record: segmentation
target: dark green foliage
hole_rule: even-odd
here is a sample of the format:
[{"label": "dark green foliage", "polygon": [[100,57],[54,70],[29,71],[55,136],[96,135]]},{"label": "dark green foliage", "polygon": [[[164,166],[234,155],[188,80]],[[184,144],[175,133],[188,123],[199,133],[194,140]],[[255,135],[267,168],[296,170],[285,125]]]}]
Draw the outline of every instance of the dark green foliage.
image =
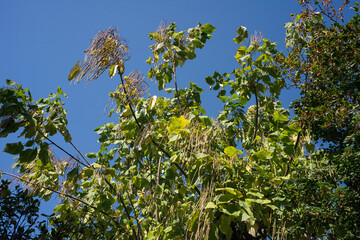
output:
[{"label": "dark green foliage", "polygon": [[24,190],[18,185],[11,189],[9,181],[2,180],[0,186],[0,239],[5,240],[15,239],[18,240],[22,239],[26,240],[33,239],[48,239],[46,222],[45,221],[40,222],[38,213],[39,209],[40,201],[30,196],[27,190]]}]

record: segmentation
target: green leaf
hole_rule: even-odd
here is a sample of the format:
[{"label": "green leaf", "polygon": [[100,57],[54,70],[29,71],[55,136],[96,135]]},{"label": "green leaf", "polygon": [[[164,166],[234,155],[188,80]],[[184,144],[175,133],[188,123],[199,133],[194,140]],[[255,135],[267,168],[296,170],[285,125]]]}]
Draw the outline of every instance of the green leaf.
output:
[{"label": "green leaf", "polygon": [[216,201],[217,199],[217,204],[225,204],[229,203],[235,199],[239,199],[238,198],[237,196],[233,194],[228,194],[229,193],[225,194],[221,194],[215,197]]},{"label": "green leaf", "polygon": [[156,185],[155,186],[153,189],[156,194],[162,195],[164,190],[162,186],[158,184]]},{"label": "green leaf", "polygon": [[271,208],[272,210],[276,210],[279,208],[274,205],[271,205],[267,204],[267,207]]},{"label": "green leaf", "polygon": [[220,231],[226,235],[226,239],[229,240],[230,240],[233,233],[232,229],[231,228],[231,216],[225,215],[221,215],[220,221],[220,225],[219,227]]},{"label": "green leaf", "polygon": [[101,169],[103,166],[97,163],[92,163],[91,165],[96,169]]},{"label": "green leaf", "polygon": [[50,154],[49,147],[48,143],[43,142],[42,144],[41,142],[39,154],[38,156],[39,158],[43,164],[44,165],[45,165],[49,162],[50,158]]},{"label": "green leaf", "polygon": [[281,112],[277,111],[274,113],[274,118],[273,116],[274,121],[278,121],[283,122],[288,121],[288,118],[285,116],[279,113]]},{"label": "green leaf", "polygon": [[237,32],[238,36],[233,39],[236,44],[241,44],[244,40],[248,38],[248,32],[246,28],[242,26],[239,26],[239,27],[236,32]]},{"label": "green leaf", "polygon": [[78,76],[81,71],[80,61],[78,61],[75,65],[70,71],[68,78],[69,81],[73,80],[74,78]]},{"label": "green leaf", "polygon": [[282,176],[278,177],[271,180],[278,184],[282,184],[281,183],[286,181],[290,179],[290,176]]},{"label": "green leaf", "polygon": [[196,159],[200,159],[208,157],[210,156],[207,154],[205,154],[200,152],[195,153],[194,155]]},{"label": "green leaf", "polygon": [[72,139],[72,138],[68,130],[66,128],[63,133],[62,131],[63,137],[64,135],[64,139],[66,142],[70,142]]},{"label": "green leaf", "polygon": [[3,151],[10,154],[15,155],[20,154],[24,147],[21,142],[16,142],[18,143],[7,143]]},{"label": "green leaf", "polygon": [[307,152],[312,153],[314,153],[315,147],[315,145],[311,143],[305,143],[305,145]]},{"label": "green leaf", "polygon": [[314,14],[313,12],[312,19],[312,20],[317,21],[319,22],[323,20],[323,18],[320,12],[315,12]]},{"label": "green leaf", "polygon": [[109,211],[110,210],[112,205],[115,201],[115,198],[108,192],[104,192],[107,194],[104,194],[100,195],[100,204],[101,210],[105,211]]},{"label": "green leaf", "polygon": [[28,163],[32,161],[36,158],[37,154],[37,150],[36,148],[34,149],[27,149],[21,152],[19,157],[19,161],[21,162],[25,162]]},{"label": "green leaf", "polygon": [[6,78],[6,83],[9,87],[14,86],[19,87],[17,88],[21,87],[15,82],[11,80],[7,79]]},{"label": "green leaf", "polygon": [[216,204],[213,202],[208,202],[205,208],[206,209],[212,209],[216,208]]},{"label": "green leaf", "polygon": [[239,217],[242,212],[239,207],[239,206],[232,204],[222,204],[224,205],[220,205],[221,211],[226,214],[230,216]]},{"label": "green leaf", "polygon": [[190,229],[188,229],[192,232],[196,231],[198,226],[198,222],[199,210],[195,210],[197,211],[191,216]]},{"label": "green leaf", "polygon": [[271,203],[271,200],[265,199],[252,199],[246,198],[245,200],[249,202],[253,202],[261,204],[267,204]]},{"label": "green leaf", "polygon": [[220,96],[219,98],[223,104],[224,103],[230,98],[225,96]]},{"label": "green leaf", "polygon": [[150,64],[151,64],[152,60],[152,57],[150,57],[144,62]]},{"label": "green leaf", "polygon": [[111,78],[115,76],[118,70],[118,65],[116,64],[114,65],[112,65],[109,70],[109,77]]},{"label": "green leaf", "polygon": [[169,226],[165,228],[164,231],[166,233],[168,233],[172,231],[172,226]]},{"label": "green leaf", "polygon": [[105,170],[105,174],[108,175],[109,175],[113,177],[117,176],[116,175],[116,169],[112,168],[106,168]]},{"label": "green leaf", "polygon": [[252,226],[251,222],[250,224],[251,220],[247,225],[247,229],[249,234],[253,236],[255,238],[256,236],[258,227],[256,223],[255,222]]},{"label": "green leaf", "polygon": [[51,122],[50,122],[46,124],[45,127],[46,132],[47,132],[51,135],[49,136],[54,136],[52,135],[56,134],[57,130],[55,125]]},{"label": "green leaf", "polygon": [[237,50],[237,52],[240,56],[241,57],[245,55],[246,53],[246,47],[244,46],[240,46]]},{"label": "green leaf", "polygon": [[86,155],[88,158],[93,159],[97,158],[97,153],[93,153],[95,152],[91,153],[87,153]]},{"label": "green leaf", "polygon": [[206,82],[210,85],[212,85],[216,82],[215,81],[212,76],[208,76],[205,78]]},{"label": "green leaf", "polygon": [[84,171],[85,176],[90,177],[92,177],[94,173],[94,169],[90,168],[85,168]]},{"label": "green leaf", "polygon": [[148,98],[147,102],[148,100],[148,104],[150,108],[150,109],[154,109],[157,99],[157,96],[155,96]]},{"label": "green leaf", "polygon": [[245,212],[243,212],[241,220],[242,221],[244,222],[248,220],[251,216],[249,215]]},{"label": "green leaf", "polygon": [[199,116],[199,119],[201,123],[202,123],[206,126],[211,126],[212,123],[208,116]]},{"label": "green leaf", "polygon": [[250,195],[255,196],[259,198],[262,198],[264,195],[263,194],[259,192],[250,191],[246,193],[248,194],[246,195]]},{"label": "green leaf", "polygon": [[61,86],[58,86],[57,91],[57,95],[64,95],[62,96],[67,97],[69,96],[65,93],[63,91],[60,87]]},{"label": "green leaf", "polygon": [[212,25],[208,23],[207,23],[203,25],[202,25],[201,29],[204,33],[209,34],[211,34],[216,28]]},{"label": "green leaf", "polygon": [[186,119],[182,116],[180,118],[174,117],[173,116],[170,120],[170,124],[168,128],[167,129],[169,133],[175,133],[177,134],[182,131],[178,131],[184,129],[190,122],[190,121]]},{"label": "green leaf", "polygon": [[228,187],[224,188],[216,188],[215,192],[216,191],[224,191],[236,196],[239,198],[243,197],[242,196],[242,193],[239,191],[235,189]]},{"label": "green leaf", "polygon": [[84,182],[83,182],[81,186],[84,188],[89,188],[94,184],[90,181],[86,181]]},{"label": "green leaf", "polygon": [[269,158],[270,156],[271,158],[271,153],[265,150],[261,150],[253,154],[259,159],[264,160],[265,160]]},{"label": "green leaf", "polygon": [[229,146],[225,148],[224,151],[224,152],[228,157],[233,158],[235,155],[240,154],[244,153],[240,150],[239,150],[232,146]]}]

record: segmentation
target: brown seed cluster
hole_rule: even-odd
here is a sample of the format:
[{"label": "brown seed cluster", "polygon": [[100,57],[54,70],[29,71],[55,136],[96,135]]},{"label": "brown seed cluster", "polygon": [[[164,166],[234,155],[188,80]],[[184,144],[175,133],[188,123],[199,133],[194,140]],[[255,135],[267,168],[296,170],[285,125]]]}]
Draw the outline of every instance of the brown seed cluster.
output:
[{"label": "brown seed cluster", "polygon": [[101,31],[95,35],[95,36],[91,41],[89,48],[85,52],[85,57],[84,61],[80,65],[80,72],[77,76],[75,80],[76,84],[81,81],[86,80],[87,83],[93,80],[98,78],[104,71],[108,69],[112,66],[122,61],[123,63],[129,59],[129,54],[127,44],[125,40],[121,39],[117,29],[110,28],[104,31]]}]

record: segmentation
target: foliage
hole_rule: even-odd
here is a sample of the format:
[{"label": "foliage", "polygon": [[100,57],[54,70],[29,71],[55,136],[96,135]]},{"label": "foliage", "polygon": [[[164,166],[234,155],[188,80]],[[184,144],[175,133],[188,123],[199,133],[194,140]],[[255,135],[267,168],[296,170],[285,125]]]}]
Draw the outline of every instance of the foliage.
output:
[{"label": "foliage", "polygon": [[[347,32],[334,36],[348,27],[337,24],[333,32],[322,20],[322,13],[309,12],[310,19],[305,13],[287,25],[288,57],[276,50],[276,44],[258,34],[250,35],[245,27],[239,26],[234,42],[239,45],[234,59],[240,64],[230,73],[215,73],[205,79],[211,90],[216,92],[218,101],[222,108],[216,120],[208,116],[201,105],[201,94],[205,91],[191,81],[186,89],[178,89],[176,71],[188,61],[196,58],[195,50],[203,48],[215,28],[209,24],[199,25],[186,31],[178,32],[175,23],[162,24],[156,32],[150,34],[152,55],[146,62],[151,65],[147,77],[157,79],[158,89],[167,91],[170,97],[144,96],[148,88],[141,74],[132,72],[125,76],[127,47],[114,30],[101,31],[93,40],[82,63],[78,62],[70,72],[69,80],[92,80],[108,68],[110,77],[119,76],[118,88],[109,94],[114,104],[108,115],[118,114],[118,121],[107,123],[94,130],[99,136],[100,150],[84,156],[71,142],[71,137],[67,129],[66,111],[60,97],[65,95],[60,88],[48,98],[34,101],[28,89],[8,80],[8,87],[0,90],[0,137],[19,131],[23,141],[7,144],[4,151],[19,157],[14,166],[18,168],[20,179],[33,187],[37,195],[48,201],[54,192],[60,195],[62,202],[53,210],[56,214],[50,221],[56,226],[51,234],[65,238],[88,239],[283,239],[309,239],[317,237],[346,237],[356,234],[357,229],[351,229],[351,224],[357,224],[357,214],[349,204],[359,191],[348,184],[357,179],[356,172],[349,172],[340,165],[336,153],[346,157],[349,151],[354,162],[358,162],[357,148],[352,139],[358,139],[358,102],[351,102],[347,111],[353,110],[350,122],[346,121],[350,145],[345,148],[336,148],[336,152],[315,149],[313,140],[324,137],[317,132],[329,132],[335,123],[322,112],[315,114],[316,119],[307,118],[301,111],[318,107],[312,102],[314,97],[327,98],[331,96],[306,95],[294,104],[297,116],[291,119],[289,110],[282,107],[278,99],[285,85],[285,77],[289,77],[302,88],[301,80],[324,84],[323,80],[339,78],[344,70],[349,79],[358,79],[358,62],[352,51],[358,48],[358,40],[346,41],[353,47],[340,49],[349,56],[341,62],[333,38],[348,39]],[[337,75],[318,79],[327,55],[336,63]],[[61,134],[79,156],[76,157],[52,141],[51,136]],[[310,36],[313,32],[325,39],[320,46],[317,40],[303,40],[302,33]],[[66,154],[67,158],[59,159],[54,157],[49,144]],[[335,92],[343,84],[324,85]],[[329,102],[319,98],[324,105],[318,109],[327,109]],[[345,95],[336,106],[340,109],[345,100]],[[307,24],[315,28],[303,28],[303,20]],[[322,47],[323,55],[317,54],[317,49]],[[173,81],[175,88],[167,88]],[[348,186],[338,185],[343,180]],[[358,29],[349,23],[352,30]],[[318,68],[318,72],[307,68]],[[323,128],[324,121],[330,123]],[[337,221],[341,215],[345,220]],[[352,22],[359,17],[355,14]],[[309,128],[309,123],[317,124]],[[338,94],[348,93],[340,90]],[[311,73],[313,78],[306,78]],[[256,103],[249,107],[251,101]]]},{"label": "foliage", "polygon": [[9,187],[10,183],[9,181],[2,180],[0,186],[0,238],[5,240],[10,239],[47,239],[47,230],[45,221],[39,222],[39,217],[38,213],[39,209],[40,201],[31,197],[28,192],[28,190],[22,190],[18,184],[13,190]]},{"label": "foliage", "polygon": [[360,122],[360,94],[359,90],[360,82],[359,68],[360,58],[359,50],[360,20],[357,2],[353,8],[355,15],[346,23],[342,25],[342,9],[351,1],[345,1],[337,11],[328,3],[315,3],[315,7],[307,7],[296,18],[294,22],[287,24],[287,43],[289,47],[289,54],[286,61],[290,69],[288,75],[294,84],[301,89],[301,97],[293,103],[295,111],[303,127],[310,130],[314,139],[325,144],[324,149],[315,153],[309,157],[317,162],[316,168],[308,170],[311,177],[304,179],[298,179],[305,185],[308,192],[323,193],[309,198],[308,194],[303,201],[305,206],[310,207],[311,212],[302,208],[303,216],[315,223],[314,228],[330,231],[329,236],[336,238],[343,237],[347,239],[353,239],[359,236],[360,202],[359,174],[360,138],[359,132]]}]

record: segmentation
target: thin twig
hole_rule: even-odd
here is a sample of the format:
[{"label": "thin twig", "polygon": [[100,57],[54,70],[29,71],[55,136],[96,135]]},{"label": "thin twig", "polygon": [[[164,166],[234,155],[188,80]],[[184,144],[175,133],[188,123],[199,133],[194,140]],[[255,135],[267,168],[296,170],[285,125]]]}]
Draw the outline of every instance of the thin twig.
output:
[{"label": "thin twig", "polygon": [[257,84],[255,81],[254,86],[254,91],[256,104],[255,121],[254,127],[254,131],[252,139],[251,143],[252,142],[255,140],[258,128],[258,122],[259,108],[258,99],[257,92],[256,88]]},{"label": "thin twig", "polygon": [[[31,182],[27,180],[23,179],[16,175],[0,170],[0,171],[2,174],[7,175],[13,177],[30,185],[35,185],[38,187],[51,191],[60,195],[81,203],[85,205],[90,207],[95,210],[98,210],[103,214],[112,218],[112,221],[119,227],[121,227],[117,221],[115,219],[117,218],[113,216],[102,210],[100,210],[97,207],[90,204],[78,198],[68,194],[43,186],[38,186],[38,184]],[[135,230],[134,232],[135,238],[138,239]],[[121,201],[123,200],[120,197]]]},{"label": "thin twig", "polygon": [[[44,189],[47,190],[51,191],[60,195],[60,196],[64,196],[71,199],[75,201],[77,201],[94,209],[94,210],[98,210],[98,208],[78,198],[68,194],[64,193],[61,192],[44,186],[38,186],[38,184],[32,182],[24,179],[16,175],[0,170],[0,171],[2,174],[10,176],[15,178],[26,183],[27,184],[32,185],[36,185],[36,187],[39,187]],[[109,214],[100,210],[100,212],[108,216],[110,216]]]},{"label": "thin twig", "polygon": [[93,167],[92,166],[84,156],[72,142],[71,141],[69,142],[73,147],[80,155],[87,163],[89,167]]},{"label": "thin twig", "polygon": [[[72,158],[82,165],[86,167],[90,167],[90,168],[94,169],[92,165],[88,162],[82,153],[70,142],[70,143],[78,152],[84,159],[89,165],[89,166],[86,165],[62,148],[50,139],[44,135],[41,131],[38,131],[41,135],[49,141],[55,146]],[[132,219],[130,213],[127,211],[126,206],[122,198],[115,189],[109,181],[104,177],[104,179],[107,184],[114,192],[120,201],[124,209],[128,219],[130,220]],[[135,238],[138,239],[135,229],[134,232]]]},{"label": "thin twig", "polygon": [[[161,184],[160,183],[160,174],[161,164],[162,158],[160,157],[158,161],[157,177],[157,185]],[[158,206],[156,203],[156,210],[155,215],[156,221],[159,221],[159,219]]]},{"label": "thin twig", "polygon": [[178,101],[179,109],[182,116],[182,109],[180,100],[180,96],[178,90],[177,84],[176,69],[174,61],[175,63],[175,56],[173,56],[174,60],[173,58],[172,66],[172,70],[174,77],[175,88],[176,96]]},{"label": "thin twig", "polygon": [[50,139],[43,134],[40,130],[37,130],[40,134],[52,144],[65,153],[70,157],[76,161],[80,164],[86,167],[88,167],[88,166],[78,159],[74,157],[74,156],[58,145]]}]

